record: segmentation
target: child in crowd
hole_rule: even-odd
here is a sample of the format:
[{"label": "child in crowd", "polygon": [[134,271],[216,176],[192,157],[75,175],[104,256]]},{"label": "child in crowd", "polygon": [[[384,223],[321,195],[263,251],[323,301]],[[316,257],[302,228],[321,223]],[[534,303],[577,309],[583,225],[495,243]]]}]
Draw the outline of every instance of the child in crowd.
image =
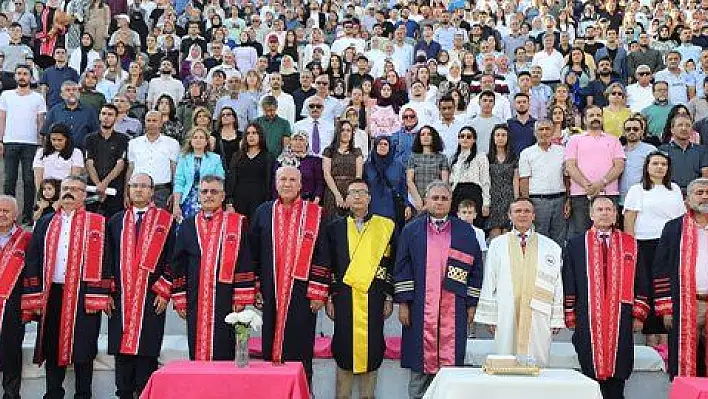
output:
[{"label": "child in crowd", "polygon": [[483,255],[483,264],[486,257],[487,249],[487,244],[484,231],[481,229],[473,225],[473,223],[477,216],[476,205],[474,201],[469,199],[465,199],[459,203],[457,214],[459,218],[471,225],[475,232],[476,236],[478,242]]},{"label": "child in crowd", "polygon": [[37,201],[34,207],[33,219],[35,222],[45,215],[54,213],[56,209],[55,206],[58,202],[60,193],[60,188],[61,180],[49,178],[42,181],[37,194]]}]

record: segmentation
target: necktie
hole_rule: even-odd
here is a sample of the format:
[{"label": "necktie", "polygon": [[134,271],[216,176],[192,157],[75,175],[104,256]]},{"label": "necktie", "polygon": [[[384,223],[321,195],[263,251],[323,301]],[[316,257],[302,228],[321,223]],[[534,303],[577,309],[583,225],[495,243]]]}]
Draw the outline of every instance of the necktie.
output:
[{"label": "necktie", "polygon": [[604,277],[604,281],[605,285],[607,285],[609,270],[608,264],[609,246],[609,234],[600,234],[600,237],[602,246],[602,250]]},{"label": "necktie", "polygon": [[140,231],[143,219],[143,214],[144,216],[145,211],[138,211],[137,214],[137,218],[135,226],[136,232],[136,236],[139,236]]},{"label": "necktie", "polygon": [[313,153],[318,154],[320,153],[320,149],[321,145],[320,140],[320,135],[318,127],[318,121],[314,119],[313,123],[312,136],[312,149]]},{"label": "necktie", "polygon": [[527,241],[527,234],[525,233],[520,233],[519,236],[520,240],[520,244],[522,252],[525,256],[525,252]]}]

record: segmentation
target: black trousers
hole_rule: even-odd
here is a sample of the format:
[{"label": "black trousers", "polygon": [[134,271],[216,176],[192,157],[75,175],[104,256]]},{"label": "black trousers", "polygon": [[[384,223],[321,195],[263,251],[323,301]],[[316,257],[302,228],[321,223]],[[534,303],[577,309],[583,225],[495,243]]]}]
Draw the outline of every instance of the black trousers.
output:
[{"label": "black trousers", "polygon": [[[64,398],[65,392],[63,384],[65,378],[66,370],[66,366],[59,366],[57,362],[59,331],[63,289],[63,285],[57,284],[52,284],[47,305],[47,313],[45,319],[46,324],[43,344],[43,350],[46,355],[45,367],[46,375],[46,392],[44,396],[45,399],[60,399]],[[92,392],[93,361],[85,363],[73,363],[75,375],[75,399],[86,399],[91,398]]]},{"label": "black trousers", "polygon": [[7,361],[9,356],[5,355],[4,364],[2,383],[3,391],[2,399],[19,399],[20,397],[22,363],[22,351],[19,349],[19,363],[14,358],[12,364]]},{"label": "black trousers", "polygon": [[602,393],[603,399],[624,399],[624,391],[625,381],[623,380],[612,378],[610,378],[604,381],[598,381]]},{"label": "black trousers", "polygon": [[158,357],[126,355],[119,354],[115,356],[115,381],[117,390],[115,395],[122,399],[133,399],[135,395],[140,396],[150,377],[157,369],[158,365]]}]

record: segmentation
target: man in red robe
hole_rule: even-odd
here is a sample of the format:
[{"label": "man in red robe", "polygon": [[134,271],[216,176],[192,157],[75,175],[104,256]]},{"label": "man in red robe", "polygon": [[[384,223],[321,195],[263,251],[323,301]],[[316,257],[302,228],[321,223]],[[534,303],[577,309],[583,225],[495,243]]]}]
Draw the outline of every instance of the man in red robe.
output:
[{"label": "man in red robe", "polygon": [[86,195],[86,180],[78,176],[69,176],[62,181],[60,192],[60,207],[54,214],[45,216],[37,222],[27,253],[24,290],[22,309],[41,315],[35,348],[34,361],[38,364],[46,363],[46,398],[64,398],[63,383],[67,366],[73,365],[75,373],[76,398],[91,398],[91,384],[101,320],[100,310],[110,315],[111,311],[110,293],[113,283],[110,273],[110,256],[104,256],[105,236],[105,221],[103,216],[85,211],[83,206]]},{"label": "man in red robe", "polygon": [[21,311],[21,291],[25,261],[25,253],[31,238],[31,233],[24,230],[16,224],[18,213],[18,207],[15,198],[5,195],[0,195],[0,370],[3,374],[2,387],[3,385],[4,398],[11,399],[20,398],[21,373],[22,369],[22,345],[25,329],[23,323]]},{"label": "man in red robe", "polygon": [[649,311],[647,303],[647,280],[643,268],[636,268],[637,246],[633,236],[613,228],[617,215],[616,208],[611,198],[604,196],[597,196],[590,201],[590,215],[593,225],[586,233],[570,238],[564,251],[562,275],[565,299],[564,304],[566,327],[574,329],[573,342],[582,371],[585,375],[598,381],[604,399],[624,399],[624,386],[633,369],[634,354],[633,331],[641,331],[643,323]]},{"label": "man in red robe", "polygon": [[251,227],[251,250],[262,297],[263,322],[262,339],[263,358],[277,362],[302,361],[310,384],[312,376],[312,363],[316,318],[316,314],[324,305],[327,298],[331,276],[323,241],[320,237],[321,209],[318,205],[300,199],[301,177],[298,168],[286,166],[278,169],[276,177],[277,200],[264,203],[256,210]]},{"label": "man in red robe", "polygon": [[187,320],[189,354],[191,360],[233,360],[235,355],[235,329],[224,321],[229,312],[243,310],[246,305],[253,304],[255,295],[253,274],[244,216],[234,212],[223,212],[222,207],[225,196],[223,177],[211,175],[202,176],[199,186],[199,194],[201,209],[196,215],[185,220],[180,227],[175,246],[173,262],[174,275],[172,299],[179,316]]},{"label": "man in red robe", "polygon": [[655,295],[655,313],[663,318],[664,324],[669,331],[669,352],[668,371],[671,377],[680,376],[706,376],[706,317],[708,306],[708,179],[700,178],[690,183],[687,189],[688,213],[665,224],[657,249],[653,267],[653,280]]},{"label": "man in red robe", "polygon": [[130,207],[113,216],[107,226],[107,236],[113,250],[111,254],[112,270],[116,286],[113,296],[116,306],[108,325],[108,354],[115,356],[115,378],[118,398],[133,399],[135,395],[139,396],[151,375],[157,368],[165,328],[165,310],[171,295],[172,283],[168,262],[171,258],[171,251],[173,243],[172,214],[164,209],[157,208],[152,201],[155,184],[149,175],[141,173],[132,176],[128,186]]}]

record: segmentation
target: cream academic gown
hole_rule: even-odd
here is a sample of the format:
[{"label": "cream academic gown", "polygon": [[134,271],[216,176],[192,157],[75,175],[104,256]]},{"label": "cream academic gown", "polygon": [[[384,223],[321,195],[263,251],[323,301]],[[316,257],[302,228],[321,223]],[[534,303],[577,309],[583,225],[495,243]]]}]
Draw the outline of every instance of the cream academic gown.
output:
[{"label": "cream academic gown", "polygon": [[[552,328],[564,328],[563,295],[561,272],[562,260],[561,248],[552,240],[542,235],[532,232],[527,239],[525,256],[522,254],[518,232],[514,231],[496,238],[490,243],[484,273],[483,285],[475,319],[478,323],[496,326],[495,341],[495,353],[506,355],[529,355],[534,356],[540,366],[545,367],[549,366]],[[537,263],[522,260],[526,256],[531,257],[536,254]],[[525,281],[517,283],[514,279]],[[517,259],[512,264],[511,259]]]}]

